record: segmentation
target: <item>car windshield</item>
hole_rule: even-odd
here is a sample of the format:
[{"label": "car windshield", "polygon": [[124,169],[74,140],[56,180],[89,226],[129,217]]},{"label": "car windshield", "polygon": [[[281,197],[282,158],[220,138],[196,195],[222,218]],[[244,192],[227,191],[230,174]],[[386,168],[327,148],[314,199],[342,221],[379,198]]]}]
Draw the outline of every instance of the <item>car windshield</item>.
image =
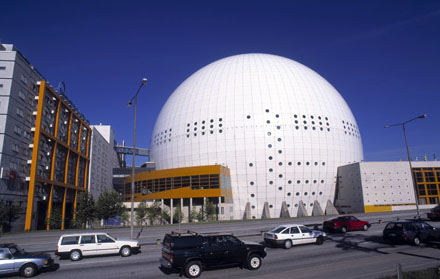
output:
[{"label": "car windshield", "polygon": [[13,256],[17,256],[26,254],[25,250],[24,250],[20,247],[18,245],[14,245],[14,246],[9,247],[9,249]]},{"label": "car windshield", "polygon": [[279,233],[285,229],[287,228],[285,227],[277,227],[273,229],[269,232],[275,233]]}]

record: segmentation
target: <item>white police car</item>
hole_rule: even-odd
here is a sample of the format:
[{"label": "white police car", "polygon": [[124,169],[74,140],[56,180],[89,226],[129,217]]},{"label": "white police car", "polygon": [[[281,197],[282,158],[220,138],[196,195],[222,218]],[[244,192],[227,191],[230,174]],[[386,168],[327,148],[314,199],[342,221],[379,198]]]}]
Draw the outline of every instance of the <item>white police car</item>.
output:
[{"label": "white police car", "polygon": [[313,243],[320,245],[324,242],[326,234],[321,231],[312,230],[305,226],[300,224],[288,224],[284,225],[281,225],[269,231],[264,233],[264,242],[270,245],[281,246],[287,249],[291,248],[294,245]]}]

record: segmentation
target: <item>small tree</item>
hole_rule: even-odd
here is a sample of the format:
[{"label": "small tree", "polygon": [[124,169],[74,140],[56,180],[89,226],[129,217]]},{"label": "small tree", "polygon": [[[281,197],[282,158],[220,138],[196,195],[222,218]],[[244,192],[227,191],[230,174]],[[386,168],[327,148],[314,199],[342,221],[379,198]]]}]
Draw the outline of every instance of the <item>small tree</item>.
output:
[{"label": "small tree", "polygon": [[136,217],[138,222],[140,222],[141,227],[146,220],[148,216],[148,211],[149,209],[146,203],[146,201],[142,201],[138,206],[136,210]]},{"label": "small tree", "polygon": [[88,222],[92,222],[95,218],[96,208],[94,199],[91,193],[87,192],[82,192],[78,194],[77,200],[77,204],[75,212],[75,216],[74,223],[75,227],[81,228],[85,228]]},{"label": "small tree", "polygon": [[54,203],[49,219],[47,220],[48,222],[50,230],[51,229],[59,229],[61,228],[62,220],[62,210],[61,205],[55,204]]},{"label": "small tree", "polygon": [[150,223],[150,225],[153,225],[156,220],[161,217],[161,209],[160,204],[156,201],[148,207],[147,213],[147,217]]},{"label": "small tree", "polygon": [[0,200],[0,234],[3,233],[4,226],[7,227],[6,231],[10,228],[12,223],[19,218],[19,214],[20,210],[19,206],[14,205],[6,203],[4,200]]},{"label": "small tree", "polygon": [[166,224],[170,222],[170,214],[168,210],[169,209],[164,208],[162,212],[161,210],[160,217],[160,219],[162,224]]},{"label": "small tree", "polygon": [[176,223],[181,223],[181,222],[183,219],[183,214],[180,208],[180,206],[179,206],[175,208],[173,216],[173,222]]},{"label": "small tree", "polygon": [[215,204],[210,201],[207,201],[205,204],[205,211],[206,219],[209,221],[215,220],[216,215],[217,213],[217,209]]},{"label": "small tree", "polygon": [[199,222],[203,222],[205,219],[205,215],[203,209],[204,208],[200,208],[198,212],[197,213],[196,218],[198,221]]},{"label": "small tree", "polygon": [[194,220],[198,220],[198,211],[195,208],[191,209],[191,211],[189,217],[189,222],[193,222]]},{"label": "small tree", "polygon": [[129,222],[130,218],[129,211],[127,207],[123,206],[121,215],[120,216],[120,222],[124,224],[125,227],[128,222]]},{"label": "small tree", "polygon": [[115,191],[110,191],[106,190],[99,196],[96,205],[96,216],[100,219],[102,219],[106,221],[111,218],[115,217],[119,215],[123,212],[123,204],[122,199],[119,194]]}]

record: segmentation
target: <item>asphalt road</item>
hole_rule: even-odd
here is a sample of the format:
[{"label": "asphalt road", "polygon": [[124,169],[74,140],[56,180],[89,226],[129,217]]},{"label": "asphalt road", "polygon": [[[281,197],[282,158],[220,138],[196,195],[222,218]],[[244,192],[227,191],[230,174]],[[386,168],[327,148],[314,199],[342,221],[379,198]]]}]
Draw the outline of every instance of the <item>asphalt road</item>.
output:
[{"label": "asphalt road", "polygon": [[[367,232],[361,231],[349,232],[345,234],[330,234],[324,244],[319,246],[314,244],[295,246],[288,250],[277,248],[267,248],[268,255],[263,261],[262,267],[256,271],[251,271],[237,267],[205,270],[200,278],[339,278],[346,279],[377,278],[381,276],[395,274],[397,263],[401,264],[404,270],[422,269],[440,264],[440,246],[423,244],[419,247],[404,245],[391,245],[382,241],[382,231],[387,221],[414,217],[414,212],[406,212],[392,213],[356,214],[360,218],[374,223]],[[144,230],[139,239],[142,244],[142,253],[125,258],[119,256],[91,257],[85,258],[78,262],[72,262],[68,260],[55,260],[59,265],[59,270],[41,273],[37,278],[107,278],[180,278],[178,273],[166,274],[159,269],[159,258],[161,254],[161,246],[156,244],[156,240],[162,238],[165,232],[179,229],[175,226],[151,227]],[[238,222],[182,225],[180,229],[185,230],[189,229],[201,232],[232,232],[242,240],[262,241],[261,232],[278,224],[289,223],[296,223],[307,224],[320,223],[329,216],[323,217],[310,217],[287,220],[265,220]],[[28,251],[49,251],[54,250],[58,239],[62,232],[35,232],[31,233],[12,234],[3,236],[0,242],[14,242],[19,244]],[[130,233],[129,229],[112,229],[106,231],[118,237],[128,237]],[[429,222],[435,226],[440,226],[438,222]],[[17,278],[17,276],[11,276],[7,278]],[[380,218],[382,222],[378,223]]]}]

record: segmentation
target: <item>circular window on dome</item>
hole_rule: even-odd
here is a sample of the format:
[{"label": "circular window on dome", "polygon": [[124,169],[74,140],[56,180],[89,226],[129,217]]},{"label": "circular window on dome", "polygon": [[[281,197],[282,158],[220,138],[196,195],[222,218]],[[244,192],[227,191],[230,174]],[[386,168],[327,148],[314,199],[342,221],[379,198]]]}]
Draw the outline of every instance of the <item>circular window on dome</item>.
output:
[{"label": "circular window on dome", "polygon": [[253,194],[250,195],[252,198],[256,196]]},{"label": "circular window on dome", "polygon": [[269,109],[264,110],[267,112],[265,113],[269,113]]},{"label": "circular window on dome", "polygon": [[252,117],[249,115],[247,115],[247,119],[250,119]]},{"label": "circular window on dome", "polygon": [[268,144],[268,148],[272,148],[272,144]]},{"label": "circular window on dome", "polygon": [[274,158],[271,156],[269,156],[268,159],[271,160]]},{"label": "circular window on dome", "polygon": [[275,117],[278,118],[279,118],[279,114],[276,114]]},{"label": "circular window on dome", "polygon": [[280,138],[277,139],[279,143],[280,142],[283,140]]},{"label": "circular window on dome", "polygon": [[269,184],[272,185],[273,185],[273,181],[269,181]]},{"label": "circular window on dome", "polygon": [[278,165],[281,166],[284,164],[281,162],[279,162]]},{"label": "circular window on dome", "polygon": [[288,184],[292,184],[292,181],[290,180],[288,180]]},{"label": "circular window on dome", "polygon": [[290,191],[288,194],[287,192],[287,196],[291,196],[291,195]]},{"label": "circular window on dome", "polygon": [[253,167],[253,163],[249,163],[249,166],[252,167]]},{"label": "circular window on dome", "polygon": [[270,120],[267,120],[266,123],[269,124],[270,124]]},{"label": "circular window on dome", "polygon": [[273,172],[273,169],[271,168],[269,168],[269,172]]},{"label": "circular window on dome", "polygon": [[251,180],[250,185],[253,186],[254,184],[253,180],[252,182]]},{"label": "circular window on dome", "polygon": [[279,174],[279,178],[283,178],[283,175],[281,174]]},{"label": "circular window on dome", "polygon": [[271,132],[268,132],[267,135],[270,136],[271,136]]}]

